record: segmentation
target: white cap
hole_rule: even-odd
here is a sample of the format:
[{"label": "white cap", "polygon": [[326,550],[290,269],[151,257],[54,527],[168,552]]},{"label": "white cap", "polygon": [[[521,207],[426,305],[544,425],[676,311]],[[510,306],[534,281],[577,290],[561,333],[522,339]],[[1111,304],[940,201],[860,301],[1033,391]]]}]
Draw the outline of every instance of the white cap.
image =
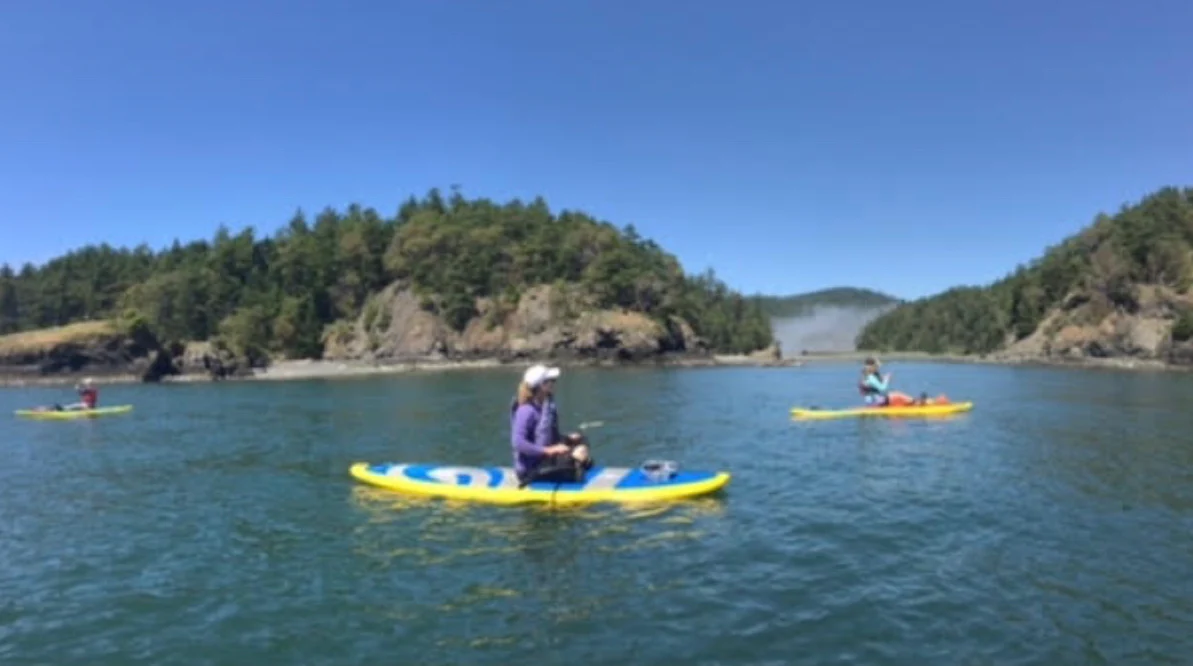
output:
[{"label": "white cap", "polygon": [[535,388],[545,381],[551,379],[557,379],[560,375],[560,369],[556,367],[549,367],[539,364],[531,367],[527,369],[523,376],[523,381],[532,388]]},{"label": "white cap", "polygon": [[88,377],[82,380],[82,385],[90,387],[94,384],[94,380],[92,378]]}]

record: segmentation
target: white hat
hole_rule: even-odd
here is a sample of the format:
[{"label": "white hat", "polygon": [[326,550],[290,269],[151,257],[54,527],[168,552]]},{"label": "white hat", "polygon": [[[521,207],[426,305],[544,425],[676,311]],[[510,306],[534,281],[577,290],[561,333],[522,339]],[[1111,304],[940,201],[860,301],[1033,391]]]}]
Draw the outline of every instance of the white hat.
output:
[{"label": "white hat", "polygon": [[547,367],[540,364],[533,366],[526,370],[523,376],[523,381],[532,388],[535,388],[545,381],[551,379],[557,379],[560,375],[560,369],[556,367]]},{"label": "white hat", "polygon": [[82,380],[82,385],[90,387],[94,384],[94,380],[92,378],[88,377]]}]

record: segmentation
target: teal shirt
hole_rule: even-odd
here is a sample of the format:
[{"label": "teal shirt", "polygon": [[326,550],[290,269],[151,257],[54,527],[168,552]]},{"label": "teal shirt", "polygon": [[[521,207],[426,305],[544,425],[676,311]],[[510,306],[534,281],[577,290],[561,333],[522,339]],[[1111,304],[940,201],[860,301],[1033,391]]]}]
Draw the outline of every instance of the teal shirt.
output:
[{"label": "teal shirt", "polygon": [[876,392],[882,394],[886,394],[889,390],[888,382],[882,380],[880,376],[876,374],[872,374],[867,376],[863,383],[867,387],[872,389]]},{"label": "teal shirt", "polygon": [[890,385],[877,374],[871,374],[866,376],[862,383],[867,388],[871,391],[865,395],[865,401],[869,403],[885,401]]}]

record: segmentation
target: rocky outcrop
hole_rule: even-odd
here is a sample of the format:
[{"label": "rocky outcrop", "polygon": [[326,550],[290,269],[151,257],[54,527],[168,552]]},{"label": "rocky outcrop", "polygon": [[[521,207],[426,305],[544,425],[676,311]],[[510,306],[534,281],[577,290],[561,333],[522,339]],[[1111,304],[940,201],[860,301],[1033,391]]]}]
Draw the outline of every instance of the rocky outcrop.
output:
[{"label": "rocky outcrop", "polygon": [[1004,350],[991,355],[996,360],[1022,361],[1039,360],[1080,362],[1087,360],[1103,360],[1124,359],[1193,365],[1193,349],[1190,342],[1173,342],[1172,337],[1174,324],[1183,314],[1193,310],[1193,298],[1156,285],[1135,285],[1128,303],[1112,305],[1099,295],[1079,292],[1070,295],[1061,306],[1048,314],[1033,333],[1022,340],[1010,342]]},{"label": "rocky outcrop", "polygon": [[187,376],[206,376],[215,381],[226,379],[253,376],[253,365],[248,359],[238,356],[222,345],[205,341],[203,342],[191,342],[174,348],[171,363],[173,371],[168,374]]},{"label": "rocky outcrop", "polygon": [[169,377],[195,375],[219,379],[251,375],[252,370],[248,363],[222,347],[208,342],[162,345],[147,327],[110,321],[80,323],[58,328],[33,331],[0,337],[0,377],[17,381],[61,377],[66,378],[87,376],[136,378],[146,382],[157,382]]},{"label": "rocky outcrop", "polygon": [[[394,284],[369,299],[358,318],[329,325],[324,335],[323,359],[333,361],[361,361],[375,365],[401,365],[465,361],[513,362],[534,359],[586,362],[633,362],[676,361],[715,364],[720,360],[684,319],[674,317],[662,322],[639,312],[594,308],[592,298],[574,286],[541,285],[514,297],[477,299],[474,315],[460,331],[450,326],[435,298],[419,295],[404,284]],[[96,322],[65,327],[66,333],[51,329],[0,338],[0,375],[6,381],[79,375],[135,377],[147,382],[193,378],[227,379],[257,375],[256,369],[268,365],[268,358],[249,359],[232,351],[220,340],[160,345],[146,326],[112,322]],[[729,360],[756,365],[785,365],[778,344],[754,354]]]},{"label": "rocky outcrop", "polygon": [[498,299],[477,299],[476,314],[460,332],[451,328],[437,311],[434,299],[420,296],[404,285],[395,283],[373,298],[355,322],[333,325],[325,337],[324,359],[335,360],[369,359],[379,362],[400,362],[424,360],[466,360],[493,358],[505,361],[534,358],[610,361],[646,361],[676,354],[709,355],[708,347],[684,320],[673,318],[664,324],[638,312],[595,309],[585,294],[566,286],[542,285],[525,291],[515,301]]},{"label": "rocky outcrop", "polygon": [[763,366],[796,366],[800,364],[796,359],[784,359],[781,344],[777,341],[766,348],[752,353],[747,356],[749,360]]},{"label": "rocky outcrop", "polygon": [[160,348],[155,337],[142,330],[127,330],[113,322],[93,321],[55,328],[10,335],[0,339],[0,375],[19,378],[34,378],[52,375],[92,375],[96,376],[139,375],[151,369]]}]

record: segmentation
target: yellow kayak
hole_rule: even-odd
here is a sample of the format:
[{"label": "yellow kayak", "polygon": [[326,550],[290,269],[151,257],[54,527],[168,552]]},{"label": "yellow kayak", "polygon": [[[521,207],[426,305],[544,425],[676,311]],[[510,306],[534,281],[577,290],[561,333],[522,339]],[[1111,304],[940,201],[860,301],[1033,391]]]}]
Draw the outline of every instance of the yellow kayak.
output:
[{"label": "yellow kayak", "polygon": [[103,417],[124,414],[132,411],[133,405],[122,405],[91,409],[67,410],[40,409],[24,410],[16,410],[15,414],[19,417],[41,420],[70,420]]},{"label": "yellow kayak", "polygon": [[960,403],[875,407],[862,407],[832,410],[811,408],[792,408],[791,413],[793,418],[801,420],[827,419],[857,417],[930,417],[951,415],[970,411],[973,407],[973,402],[958,402]]},{"label": "yellow kayak", "polygon": [[729,473],[704,471],[681,471],[665,478],[653,478],[640,468],[593,467],[581,483],[536,481],[521,489],[514,471],[508,467],[472,467],[441,465],[382,463],[376,464],[358,462],[350,466],[350,474],[359,481],[391,490],[426,496],[498,504],[514,504],[538,502],[560,504],[607,502],[652,502],[676,500],[710,494],[723,488],[730,480]]}]

